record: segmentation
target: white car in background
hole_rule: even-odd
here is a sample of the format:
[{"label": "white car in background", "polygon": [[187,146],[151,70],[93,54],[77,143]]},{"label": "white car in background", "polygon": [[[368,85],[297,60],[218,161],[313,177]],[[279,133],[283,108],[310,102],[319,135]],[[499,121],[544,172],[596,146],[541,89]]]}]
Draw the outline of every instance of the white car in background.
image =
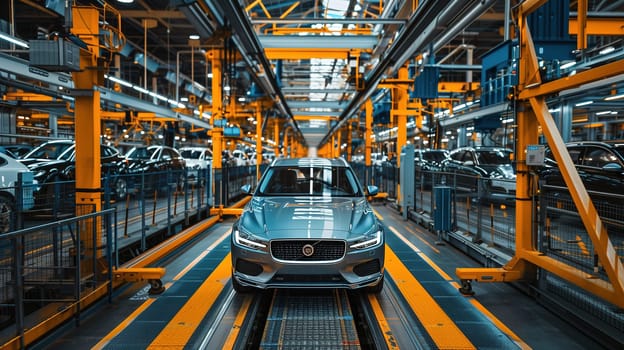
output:
[{"label": "white car in background", "polygon": [[[0,233],[6,233],[15,229],[16,212],[31,209],[34,205],[33,191],[35,186],[33,174],[27,167],[8,155],[0,152]],[[19,183],[19,179],[20,173],[22,178],[21,195],[21,208],[18,208],[16,193]]]},{"label": "white car in background", "polygon": [[237,149],[232,151],[232,155],[235,161],[235,166],[246,166],[250,165],[250,163],[249,158],[248,158],[246,153],[242,150]]},{"label": "white car in background", "polygon": [[186,166],[188,173],[188,182],[193,183],[198,182],[202,187],[205,183],[206,177],[207,177],[205,172],[209,169],[212,161],[212,152],[209,148],[198,146],[187,146],[179,149],[182,156],[186,161]]}]

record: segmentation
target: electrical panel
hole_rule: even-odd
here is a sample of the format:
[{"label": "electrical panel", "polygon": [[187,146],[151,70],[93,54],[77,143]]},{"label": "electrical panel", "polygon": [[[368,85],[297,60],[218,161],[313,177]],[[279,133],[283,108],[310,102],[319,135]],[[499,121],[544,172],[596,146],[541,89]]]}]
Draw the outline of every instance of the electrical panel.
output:
[{"label": "electrical panel", "polygon": [[69,41],[63,40],[29,40],[30,47],[29,51],[30,61],[30,65],[36,67],[44,69],[53,72],[71,72],[80,70],[80,48],[75,44]]}]

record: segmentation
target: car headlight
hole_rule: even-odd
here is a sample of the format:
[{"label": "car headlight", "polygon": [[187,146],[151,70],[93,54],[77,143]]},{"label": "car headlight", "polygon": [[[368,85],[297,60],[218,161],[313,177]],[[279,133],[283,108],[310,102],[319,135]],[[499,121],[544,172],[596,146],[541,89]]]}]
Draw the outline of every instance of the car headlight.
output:
[{"label": "car headlight", "polygon": [[254,249],[265,249],[267,246],[263,241],[249,233],[241,231],[237,229],[233,230],[234,239],[235,243],[242,246]]},{"label": "car headlight", "polygon": [[350,245],[350,248],[355,249],[364,249],[373,247],[378,245],[381,244],[382,240],[382,230],[378,230],[371,235],[367,235],[363,238],[357,241]]}]

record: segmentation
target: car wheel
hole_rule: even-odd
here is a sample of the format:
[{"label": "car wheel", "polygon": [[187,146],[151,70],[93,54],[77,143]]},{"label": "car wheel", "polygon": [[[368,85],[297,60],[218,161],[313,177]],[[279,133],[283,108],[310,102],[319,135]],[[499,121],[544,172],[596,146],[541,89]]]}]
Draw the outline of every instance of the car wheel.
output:
[{"label": "car wheel", "polygon": [[248,293],[252,291],[252,288],[250,287],[241,285],[235,278],[233,275],[231,279],[233,288],[237,293]]},{"label": "car wheel", "polygon": [[114,190],[114,194],[116,199],[119,200],[123,199],[127,196],[128,190],[128,188],[127,183],[125,179],[119,178],[115,183]]},{"label": "car wheel", "polygon": [[13,200],[8,196],[4,195],[0,195],[0,233],[6,233],[11,231],[13,227],[15,218],[15,208]]},{"label": "car wheel", "polygon": [[368,287],[367,290],[368,293],[376,294],[380,293],[383,289],[385,275],[382,275],[382,276],[378,284],[377,285]]}]

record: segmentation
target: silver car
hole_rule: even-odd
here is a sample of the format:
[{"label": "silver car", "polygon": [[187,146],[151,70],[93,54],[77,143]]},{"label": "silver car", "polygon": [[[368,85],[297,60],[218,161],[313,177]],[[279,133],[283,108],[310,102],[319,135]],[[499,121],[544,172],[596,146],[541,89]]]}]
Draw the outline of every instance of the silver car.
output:
[{"label": "silver car", "polygon": [[383,227],[374,215],[366,196],[376,194],[378,190],[375,186],[368,186],[366,194],[362,189],[355,174],[344,159],[301,158],[297,159],[277,159],[266,170],[241,216],[233,225],[231,237],[232,283],[236,291],[245,292],[253,288],[340,288],[353,289],[366,288],[372,292],[379,292],[383,288],[385,239]]},{"label": "silver car", "polygon": [[[34,206],[33,192],[36,182],[33,178],[33,174],[27,167],[8,155],[0,152],[0,234],[9,232],[15,229],[16,211],[24,211],[30,209]],[[21,200],[21,206],[18,208],[18,196]],[[20,189],[20,193],[15,191]]]}]

